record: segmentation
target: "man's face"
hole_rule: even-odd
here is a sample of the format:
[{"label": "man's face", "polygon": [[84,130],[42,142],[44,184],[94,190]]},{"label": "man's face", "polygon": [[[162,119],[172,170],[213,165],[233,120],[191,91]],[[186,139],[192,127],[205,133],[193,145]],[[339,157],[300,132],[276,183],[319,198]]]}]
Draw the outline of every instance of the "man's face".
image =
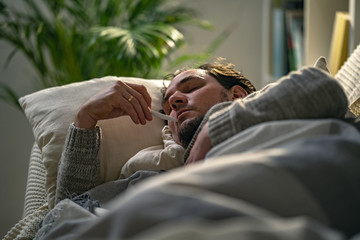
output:
[{"label": "man's face", "polygon": [[193,69],[184,72],[176,76],[171,82],[165,93],[163,104],[163,108],[166,114],[176,118],[178,120],[177,123],[169,121],[169,127],[172,132],[174,140],[185,147],[188,145],[193,135],[201,122],[201,121],[208,110],[217,103],[229,100],[229,91],[224,88],[215,78],[207,74],[205,70],[197,69]]}]

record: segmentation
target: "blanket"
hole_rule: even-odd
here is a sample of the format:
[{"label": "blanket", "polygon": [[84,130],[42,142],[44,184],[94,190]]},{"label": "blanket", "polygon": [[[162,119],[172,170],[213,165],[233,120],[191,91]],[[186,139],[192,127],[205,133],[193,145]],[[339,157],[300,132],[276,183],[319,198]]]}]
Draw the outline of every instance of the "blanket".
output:
[{"label": "blanket", "polygon": [[[353,125],[341,120],[333,119],[319,119],[317,120],[290,120],[265,123],[253,126],[223,143],[224,148],[216,148],[209,152],[205,161],[197,164],[154,176],[124,191],[120,191],[113,200],[103,203],[104,211],[100,214],[78,210],[81,214],[73,210],[81,207],[68,200],[61,203],[62,207],[54,209],[56,217],[47,222],[55,223],[42,232],[37,239],[89,239],[93,238],[128,239],[220,239],[340,239],[359,238],[360,222],[360,133]],[[259,137],[264,130],[271,140],[269,144],[264,144],[267,140]]]}]

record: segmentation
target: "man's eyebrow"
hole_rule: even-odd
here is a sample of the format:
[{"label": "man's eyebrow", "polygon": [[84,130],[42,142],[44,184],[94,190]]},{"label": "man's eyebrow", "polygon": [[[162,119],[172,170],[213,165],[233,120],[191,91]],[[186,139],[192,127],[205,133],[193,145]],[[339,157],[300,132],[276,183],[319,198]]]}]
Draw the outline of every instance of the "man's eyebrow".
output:
[{"label": "man's eyebrow", "polygon": [[[177,87],[184,84],[189,81],[193,79],[204,79],[202,80],[206,79],[202,76],[197,74],[192,74],[190,75],[185,77],[179,81],[176,85]],[[168,102],[168,100],[170,96],[165,94],[165,97],[164,95],[162,102],[162,106],[167,100]]]}]

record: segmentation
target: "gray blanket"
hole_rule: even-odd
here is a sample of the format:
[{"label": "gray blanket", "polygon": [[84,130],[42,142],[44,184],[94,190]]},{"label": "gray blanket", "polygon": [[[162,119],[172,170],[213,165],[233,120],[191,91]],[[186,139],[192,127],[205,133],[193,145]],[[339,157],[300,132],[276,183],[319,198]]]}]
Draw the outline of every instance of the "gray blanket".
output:
[{"label": "gray blanket", "polygon": [[49,215],[38,235],[38,239],[227,239],[339,239],[359,239],[360,223],[360,133],[353,126],[340,120],[326,119],[323,120],[300,120],[271,122],[257,125],[240,133],[209,152],[204,162],[155,176],[131,187],[118,190],[114,186],[125,182],[110,183],[109,192],[100,194],[95,190],[89,193],[101,199],[106,213],[98,215],[86,211],[69,200],[62,201]]}]

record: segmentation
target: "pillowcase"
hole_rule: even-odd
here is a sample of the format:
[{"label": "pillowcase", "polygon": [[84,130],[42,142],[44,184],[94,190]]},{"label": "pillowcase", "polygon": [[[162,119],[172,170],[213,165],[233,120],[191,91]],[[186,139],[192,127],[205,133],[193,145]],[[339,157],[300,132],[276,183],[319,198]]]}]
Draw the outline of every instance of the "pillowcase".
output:
[{"label": "pillowcase", "polygon": [[[162,80],[149,80],[138,78],[106,76],[105,77],[67,85],[45,89],[20,98],[19,101],[32,128],[35,140],[41,151],[44,165],[46,170],[46,177],[45,186],[47,199],[51,207],[54,200],[56,188],[57,169],[63,147],[69,126],[75,119],[76,112],[83,103],[97,92],[109,87],[119,80],[131,83],[141,84],[145,86],[152,98],[152,109],[156,111],[161,110],[161,105],[162,95],[161,90],[167,82]],[[99,121],[98,124],[102,130],[102,136],[99,157],[101,169],[101,176],[105,182],[118,179],[120,175],[122,166],[134,155],[141,150],[149,147],[163,144],[162,137],[162,128],[166,125],[164,121],[156,117],[145,125],[135,125],[128,116],[114,119]]]}]

